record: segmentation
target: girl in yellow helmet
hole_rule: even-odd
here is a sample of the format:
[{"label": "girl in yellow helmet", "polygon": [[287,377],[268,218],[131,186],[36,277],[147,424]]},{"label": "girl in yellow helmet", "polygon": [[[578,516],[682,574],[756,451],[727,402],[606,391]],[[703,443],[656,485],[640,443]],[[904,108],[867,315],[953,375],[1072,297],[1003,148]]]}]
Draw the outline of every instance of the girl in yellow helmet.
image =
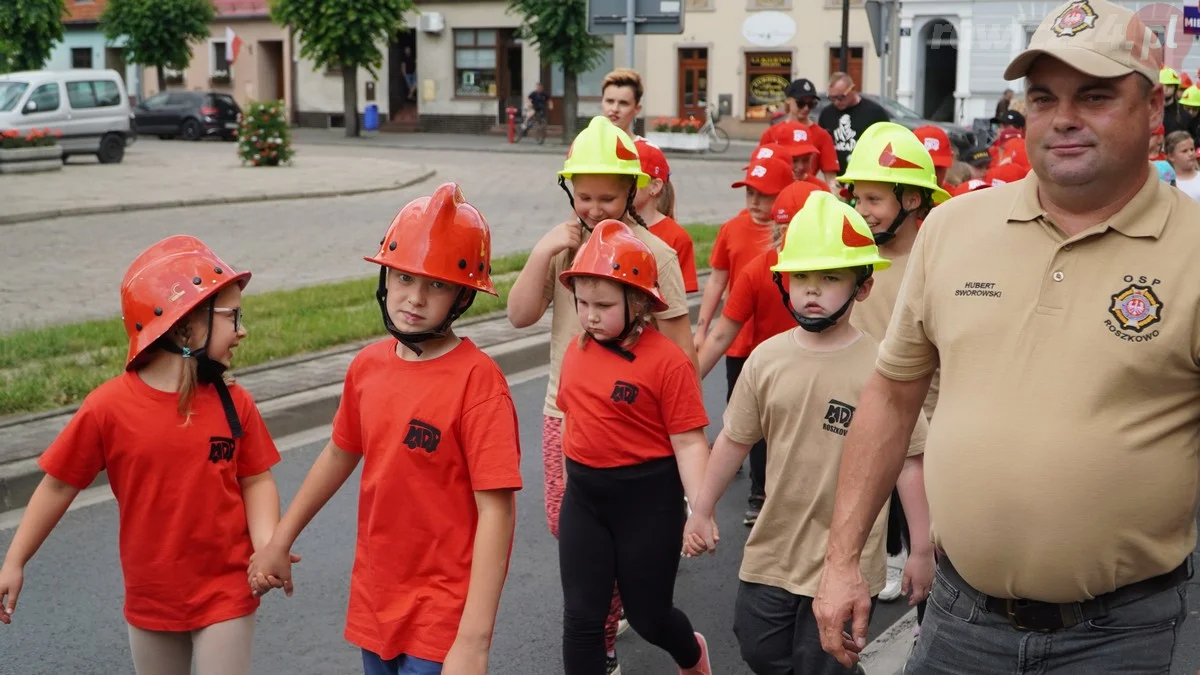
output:
[{"label": "girl in yellow helmet", "polygon": [[[574,216],[553,228],[536,244],[510,292],[506,311],[513,327],[522,328],[538,322],[553,302],[549,379],[543,411],[543,451],[546,515],[550,531],[557,539],[559,515],[564,492],[564,459],[562,445],[563,414],[556,402],[561,369],[567,346],[580,332],[573,294],[557,282],[558,276],[569,268],[578,250],[590,239],[593,228],[606,219],[621,220],[650,249],[656,263],[660,290],[668,308],[653,313],[659,331],[677,345],[695,363],[684,283],[676,251],[648,230],[632,205],[638,188],[647,186],[651,177],[643,172],[634,140],[605,117],[597,117],[574,139],[558,178],[559,185],[567,192]],[[609,656],[608,675],[619,673],[614,649],[621,607],[615,592],[606,633]]]}]

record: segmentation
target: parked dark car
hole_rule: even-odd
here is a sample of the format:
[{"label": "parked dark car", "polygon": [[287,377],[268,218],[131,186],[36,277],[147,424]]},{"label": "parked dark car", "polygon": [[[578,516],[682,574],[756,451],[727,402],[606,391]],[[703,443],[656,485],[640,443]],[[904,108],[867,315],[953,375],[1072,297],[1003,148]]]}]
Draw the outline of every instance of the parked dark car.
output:
[{"label": "parked dark car", "polygon": [[[893,100],[880,97],[874,94],[860,94],[864,98],[869,99],[881,105],[891,117],[892,121],[912,130],[922,126],[930,125],[939,127],[945,131],[958,152],[966,151],[976,147],[976,137],[974,131],[948,122],[936,121],[924,119],[914,111]],[[813,119],[817,119],[822,109],[829,104],[828,98],[823,98],[816,109],[811,114]]]},{"label": "parked dark car", "polygon": [[213,92],[167,91],[155,95],[136,106],[134,112],[138,133],[146,135],[157,135],[163,139],[178,137],[188,140],[198,140],[209,137],[218,137],[230,141],[236,140],[238,126],[242,111],[231,95]]}]

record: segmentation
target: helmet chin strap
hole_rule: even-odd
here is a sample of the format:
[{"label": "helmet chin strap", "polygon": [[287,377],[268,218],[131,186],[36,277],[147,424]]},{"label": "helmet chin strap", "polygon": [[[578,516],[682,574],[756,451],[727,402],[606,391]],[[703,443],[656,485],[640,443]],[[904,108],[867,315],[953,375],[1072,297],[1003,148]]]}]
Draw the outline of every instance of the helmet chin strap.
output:
[{"label": "helmet chin strap", "polygon": [[629,289],[623,289],[625,308],[624,326],[622,332],[614,338],[604,339],[597,338],[591,331],[587,331],[594,341],[603,348],[630,362],[634,361],[636,357],[632,352],[624,348],[622,344],[636,326],[632,321],[629,303]]},{"label": "helmet chin strap", "polygon": [[820,333],[834,326],[843,317],[855,300],[858,292],[873,273],[873,268],[868,268],[868,272],[861,272],[857,273],[855,288],[846,301],[838,310],[826,317],[806,317],[795,310],[791,302],[790,294],[784,281],[784,275],[779,272],[773,272],[773,279],[782,296],[783,304],[793,318],[801,328],[809,332]]},{"label": "helmet chin strap", "polygon": [[201,383],[212,385],[217,393],[233,438],[237,439],[242,437],[244,432],[235,406],[223,376],[228,367],[209,357],[207,351],[211,338],[214,319],[215,297],[207,302],[207,331],[204,345],[196,349],[179,345],[167,335],[157,341],[157,346],[166,351],[181,355],[186,359],[196,359],[197,378]]},{"label": "helmet chin strap", "polygon": [[[582,228],[586,231],[590,233],[594,228],[588,225],[584,219],[580,217],[575,209],[575,202],[573,194],[568,186],[565,178],[559,175],[558,182],[559,187],[567,194],[569,202],[573,212],[575,212]],[[637,190],[637,180],[635,178],[628,195],[625,210],[617,219],[624,218],[625,214],[636,213],[634,203]]]},{"label": "helmet chin strap", "polygon": [[911,212],[904,207],[903,197],[904,189],[901,185],[895,185],[893,189],[897,200],[900,205],[900,209],[890,226],[886,231],[878,233],[873,233],[873,237],[877,246],[883,246],[889,243],[895,239],[897,230],[907,219]]},{"label": "helmet chin strap", "polygon": [[438,327],[430,331],[410,332],[404,332],[399,330],[394,323],[387,308],[387,294],[386,277],[388,268],[381,266],[379,281],[376,294],[377,301],[380,307],[384,325],[387,331],[402,344],[419,356],[423,353],[419,343],[432,339],[445,337],[452,323],[468,310],[476,296],[476,291],[461,286],[453,304],[446,317]]}]

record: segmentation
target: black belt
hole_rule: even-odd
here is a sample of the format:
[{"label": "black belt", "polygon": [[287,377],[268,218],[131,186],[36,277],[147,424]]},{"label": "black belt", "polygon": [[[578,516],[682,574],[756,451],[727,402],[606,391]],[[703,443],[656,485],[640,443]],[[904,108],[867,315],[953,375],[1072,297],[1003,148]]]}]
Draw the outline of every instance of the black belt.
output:
[{"label": "black belt", "polygon": [[1072,627],[1086,621],[1105,616],[1111,609],[1143,599],[1177,586],[1191,578],[1193,573],[1190,554],[1181,565],[1169,572],[1121,587],[1086,601],[1071,603],[1053,603],[1033,600],[998,598],[981,593],[969,585],[955,569],[946,555],[939,551],[938,566],[951,584],[961,589],[968,589],[981,596],[985,609],[1005,618],[1019,631],[1052,632]]}]

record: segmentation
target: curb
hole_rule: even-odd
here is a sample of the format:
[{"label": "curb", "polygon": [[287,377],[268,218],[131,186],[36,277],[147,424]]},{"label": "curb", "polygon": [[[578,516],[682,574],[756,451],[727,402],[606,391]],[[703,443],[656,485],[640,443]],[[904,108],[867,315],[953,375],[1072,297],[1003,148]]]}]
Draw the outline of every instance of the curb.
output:
[{"label": "curb", "polygon": [[108,214],[137,211],[198,206],[291,200],[327,198],[343,196],[351,196],[397,190],[413,186],[430,179],[437,174],[436,170],[426,170],[415,178],[388,186],[307,192],[298,192],[274,194],[255,194],[226,197],[212,197],[126,204],[107,204],[83,207],[73,207],[15,214],[0,214],[0,226],[64,217]]},{"label": "curb", "polygon": [[871,675],[902,675],[914,640],[913,632],[917,622],[917,609],[913,608],[868,645],[861,654],[861,662],[865,671]]},{"label": "curb", "polygon": [[[259,409],[270,434],[277,438],[328,424],[336,411],[342,392],[342,383],[336,383],[288,394],[260,402]],[[540,333],[496,344],[483,349],[499,366],[506,376],[547,365],[549,360],[550,331]],[[25,507],[44,475],[37,463],[36,457],[0,465],[0,512]],[[64,413],[71,409],[43,412],[10,421],[9,426]],[[701,303],[701,294],[695,292],[688,300],[691,321],[695,322]],[[316,354],[295,356],[284,363],[271,363],[271,368],[283,367],[315,358]],[[344,345],[319,353],[325,356],[361,348],[363,343],[356,346]],[[108,483],[107,472],[101,472],[89,487],[101,486]],[[480,316],[477,322],[487,320]],[[265,365],[257,370],[269,369]],[[244,374],[252,370],[239,371]]]},{"label": "curb", "polygon": [[[457,145],[425,144],[417,145],[401,145],[379,144],[370,141],[370,137],[361,137],[367,139],[360,142],[349,140],[344,141],[335,139],[304,139],[304,144],[330,146],[351,147],[384,150],[408,150],[450,152],[463,152],[501,154],[555,154],[560,156],[566,152],[567,145],[556,143],[539,146],[527,146],[530,150],[518,150],[508,147],[518,145],[505,143],[492,146],[468,147]],[[734,162],[746,163],[746,158],[733,152],[734,146],[724,153],[711,153],[705,152],[697,153],[663,150],[668,157],[703,161]],[[753,151],[753,147],[748,147],[747,154]]]}]

